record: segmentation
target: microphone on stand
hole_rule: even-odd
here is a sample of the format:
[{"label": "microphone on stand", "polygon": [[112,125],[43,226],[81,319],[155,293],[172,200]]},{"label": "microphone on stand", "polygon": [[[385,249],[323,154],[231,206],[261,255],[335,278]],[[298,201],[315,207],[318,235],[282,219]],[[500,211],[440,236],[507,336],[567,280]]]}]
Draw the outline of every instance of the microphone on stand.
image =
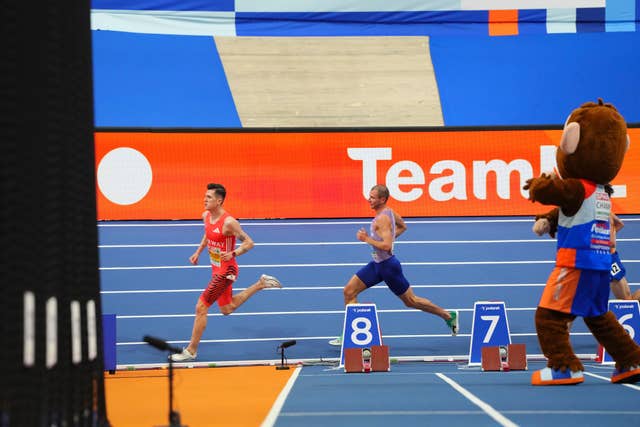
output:
[{"label": "microphone on stand", "polygon": [[[172,358],[169,356],[169,412],[168,417],[170,425],[162,427],[186,427],[181,422],[179,413],[173,409],[173,367]],[[166,341],[156,337],[145,335],[142,339],[147,343],[158,350],[167,351],[171,353],[182,353],[181,349],[171,345]]]},{"label": "microphone on stand", "polygon": [[290,366],[285,366],[284,362],[285,358],[284,353],[284,349],[292,346],[296,344],[296,340],[289,340],[291,341],[286,341],[282,343],[278,346],[279,351],[280,349],[281,357],[281,365],[276,367],[276,370],[288,370]]},{"label": "microphone on stand", "polygon": [[286,341],[282,343],[279,347],[280,348],[285,349],[283,348],[287,348],[296,344],[296,340],[289,340],[291,341]]},{"label": "microphone on stand", "polygon": [[181,353],[182,351],[180,348],[172,346],[165,341],[159,338],[153,337],[146,334],[143,339],[146,342],[157,349],[163,351],[169,351],[172,353]]}]

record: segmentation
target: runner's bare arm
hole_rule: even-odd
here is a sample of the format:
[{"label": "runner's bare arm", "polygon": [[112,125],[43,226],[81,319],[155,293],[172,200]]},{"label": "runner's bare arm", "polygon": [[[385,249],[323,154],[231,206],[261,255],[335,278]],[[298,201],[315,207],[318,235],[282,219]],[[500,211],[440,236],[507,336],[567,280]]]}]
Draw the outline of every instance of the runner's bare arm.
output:
[{"label": "runner's bare arm", "polygon": [[394,211],[394,215],[396,228],[395,237],[397,238],[407,230],[407,227],[405,222],[403,218],[398,214]]},{"label": "runner's bare arm", "polygon": [[616,214],[612,213],[611,214],[612,224],[615,229],[616,232],[621,230],[624,226],[624,224],[622,221]]},{"label": "runner's bare arm", "polygon": [[234,218],[229,217],[225,221],[224,228],[225,228],[224,232],[228,235],[233,235],[241,242],[240,246],[229,252],[220,253],[223,261],[227,261],[233,257],[243,255],[254,247],[254,243],[250,236],[243,230],[238,221]]},{"label": "runner's bare arm", "polygon": [[190,256],[189,260],[191,264],[195,265],[199,262],[198,261],[199,256],[206,246],[207,243],[206,234],[205,232],[202,239],[200,244],[194,253]]}]

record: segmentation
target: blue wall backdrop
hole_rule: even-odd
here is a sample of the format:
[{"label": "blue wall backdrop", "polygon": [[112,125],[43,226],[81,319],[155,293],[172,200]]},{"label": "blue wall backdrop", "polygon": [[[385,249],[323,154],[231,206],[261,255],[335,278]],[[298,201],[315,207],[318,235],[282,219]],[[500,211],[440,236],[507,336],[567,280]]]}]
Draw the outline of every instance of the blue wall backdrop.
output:
[{"label": "blue wall backdrop", "polygon": [[[640,35],[637,30],[640,17],[640,0],[593,0],[587,9],[579,0],[550,0],[546,9],[537,9],[539,2],[527,0],[505,0],[498,6],[493,2],[454,0],[425,1],[399,0],[390,3],[377,0],[281,0],[274,2],[255,0],[200,0],[178,1],[154,0],[92,0],[92,15],[96,125],[100,127],[169,127],[238,128],[242,125],[223,63],[216,48],[216,38],[223,36],[242,37],[429,36],[429,49],[425,49],[425,61],[433,64],[445,126],[508,126],[561,124],[570,110],[583,102],[601,97],[617,106],[629,122],[640,123],[640,86],[636,83],[640,72]],[[486,7],[502,7],[497,12]]]},{"label": "blue wall backdrop", "polygon": [[640,87],[634,83],[640,74],[640,34],[636,32],[622,33],[602,33],[531,35],[500,37],[432,37],[430,41],[431,54],[441,99],[445,123],[449,126],[467,126],[563,124],[569,112],[580,103],[600,97],[614,104],[629,122],[640,122]]},{"label": "blue wall backdrop", "polygon": [[240,127],[241,125],[213,37],[194,36],[142,34],[106,31],[93,31],[95,118],[96,126],[115,127]]}]

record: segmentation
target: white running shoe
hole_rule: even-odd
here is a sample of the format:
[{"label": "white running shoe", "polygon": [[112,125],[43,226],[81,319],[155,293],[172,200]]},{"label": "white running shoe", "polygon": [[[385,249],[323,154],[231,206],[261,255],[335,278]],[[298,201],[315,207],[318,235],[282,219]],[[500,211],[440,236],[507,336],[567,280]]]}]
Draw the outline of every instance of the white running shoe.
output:
[{"label": "white running shoe", "polygon": [[184,362],[191,361],[196,359],[197,353],[192,354],[192,353],[187,350],[187,348],[184,348],[182,352],[183,353],[176,353],[169,356],[173,362]]},{"label": "white running shoe", "polygon": [[329,341],[329,344],[333,346],[336,346],[341,347],[342,345],[342,336],[341,336]]},{"label": "white running shoe", "polygon": [[266,275],[267,274],[262,274],[260,278],[260,282],[266,287],[264,288],[282,288],[282,285],[278,279],[272,276]]}]

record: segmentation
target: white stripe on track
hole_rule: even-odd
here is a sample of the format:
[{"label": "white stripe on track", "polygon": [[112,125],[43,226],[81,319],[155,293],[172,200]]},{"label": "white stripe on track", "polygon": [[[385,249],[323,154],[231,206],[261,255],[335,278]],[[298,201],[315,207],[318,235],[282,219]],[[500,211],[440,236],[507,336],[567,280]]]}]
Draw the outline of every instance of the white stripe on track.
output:
[{"label": "white stripe on track", "polygon": [[[367,219],[347,221],[315,221],[305,222],[301,221],[289,222],[244,222],[249,220],[244,220],[240,219],[242,226],[274,226],[278,227],[285,226],[327,225],[352,225],[369,224],[372,219]],[[487,218],[485,219],[462,219],[458,220],[454,219],[442,220],[404,220],[409,224],[459,224],[490,223],[529,223],[533,224],[533,218],[495,219]],[[125,223],[97,222],[98,228],[141,227],[203,227],[203,222],[184,223],[177,221],[174,223]],[[640,221],[640,217],[634,218],[626,218],[622,216],[624,222]]]},{"label": "white stripe on track", "polygon": [[[511,265],[534,264],[555,264],[555,260],[523,260],[521,261],[462,261],[440,262],[402,262],[402,266],[428,266],[451,265]],[[364,262],[352,263],[324,263],[302,264],[252,264],[240,265],[241,268],[283,268],[287,267],[300,268],[337,267],[347,267],[362,266]],[[179,265],[177,266],[127,266],[105,267],[101,267],[98,269],[102,271],[117,270],[143,270],[168,269],[210,268],[210,265]],[[624,260],[625,263],[629,263],[640,262],[640,260]]]},{"label": "white stripe on track", "polygon": [[[610,382],[610,378],[591,373],[587,372],[584,372],[584,375],[586,375],[590,376],[594,378],[600,379],[607,382]],[[640,386],[633,384],[620,384],[622,385],[629,388],[640,391]],[[613,371],[613,367],[612,365],[612,369]]]},{"label": "white stripe on track", "polygon": [[[408,410],[406,411],[345,411],[323,412],[281,412],[280,417],[317,417],[340,416],[401,416],[424,415],[479,415],[485,413],[480,410],[414,410]],[[640,411],[608,410],[506,410],[501,412],[502,414],[517,415],[534,415],[538,414],[551,415],[639,415]]]},{"label": "white stripe on track", "polygon": [[[312,221],[306,222],[302,221],[280,222],[268,221],[270,222],[250,222],[240,219],[240,222],[243,227],[248,226],[296,226],[319,225],[354,225],[369,224],[371,219],[343,221],[339,220],[333,221]],[[522,219],[492,219],[480,219],[470,220],[466,219],[460,220],[404,220],[409,224],[430,224],[483,223],[533,223],[532,218]],[[171,223],[103,223],[99,222],[98,227],[112,228],[123,227],[203,227],[203,222],[183,223],[181,222]],[[626,222],[631,219],[625,219]]]},{"label": "white stripe on track", "polygon": [[505,427],[517,427],[517,424],[516,424],[507,418],[488,404],[480,399],[453,380],[441,373],[437,373],[435,374],[470,401],[481,409],[499,424]]},{"label": "white stripe on track", "polygon": [[[261,316],[284,315],[307,315],[330,314],[335,314],[344,315],[344,310],[307,310],[307,311],[251,312],[234,312],[233,317],[244,316]],[[174,318],[189,317],[195,317],[194,313],[181,314],[158,314],[136,315],[116,315],[117,319]],[[417,314],[422,312],[412,309],[379,309],[377,313],[404,313]],[[524,307],[522,308],[507,308],[507,311],[535,311],[536,307]],[[221,317],[226,316],[221,313],[208,313],[206,317]],[[456,311],[463,312],[473,312],[473,308],[460,308]],[[513,333],[510,335],[518,335]]]},{"label": "white stripe on track", "polygon": [[281,391],[273,405],[270,410],[267,416],[261,425],[261,427],[272,427],[275,423],[286,400],[291,390],[301,371],[302,367],[298,366],[293,373]]},{"label": "white stripe on track", "polygon": [[354,416],[358,417],[375,416],[403,416],[426,415],[481,415],[485,412],[478,410],[473,411],[465,410],[408,410],[404,411],[400,410],[391,410],[387,411],[345,411],[311,412],[284,412],[279,415],[282,417],[340,417]]},{"label": "white stripe on track", "polygon": [[[555,264],[555,260],[522,260],[520,261],[462,261],[440,262],[402,262],[402,266],[435,266],[458,265],[515,265],[538,264]],[[302,264],[253,264],[239,265],[243,268],[307,268],[330,267],[346,267],[363,266],[362,262],[356,263],[324,263]],[[176,266],[127,266],[105,267],[99,267],[100,271],[121,270],[139,270],[172,269],[210,268],[210,265],[180,265]],[[640,263],[640,260],[635,260],[626,259],[623,263]]]},{"label": "white stripe on track", "polygon": [[[453,284],[431,285],[411,285],[412,288],[426,289],[431,288],[484,288],[497,287],[501,288],[508,287],[544,287],[545,283],[519,284],[510,284]],[[192,289],[156,289],[146,290],[142,289],[136,290],[107,290],[99,292],[102,294],[135,294],[158,293],[201,293],[203,288],[196,288]],[[264,289],[267,291],[273,291],[280,292],[284,291],[333,290],[343,290],[344,285],[332,286],[292,286],[290,285],[285,287],[276,289]],[[370,288],[373,291],[388,291],[386,287],[379,286]],[[248,288],[239,287],[233,289],[237,291],[242,291]],[[638,285],[639,283],[628,283],[632,286]]]},{"label": "white stripe on track", "polygon": [[[469,219],[427,220],[404,220],[408,224],[467,224],[510,223],[533,223],[532,218],[494,219],[489,218],[485,219]],[[289,226],[312,225],[358,225],[371,223],[371,219],[367,219],[350,221],[315,221],[305,222],[301,221],[289,222],[250,222],[240,219],[241,226],[259,226],[276,227]],[[202,227],[202,221],[185,223],[177,221],[174,223],[140,223],[132,224],[125,222],[119,222],[115,223],[109,222],[98,222],[98,228],[117,228],[122,227],[126,228],[137,227]],[[640,221],[640,217],[636,218],[626,218],[622,216],[624,222]]]},{"label": "white stripe on track", "polygon": [[[433,244],[437,245],[442,244],[491,244],[514,243],[535,243],[556,244],[555,240],[549,239],[504,239],[500,240],[422,240],[396,241],[394,245],[419,244],[429,245]],[[326,242],[271,242],[255,243],[255,246],[329,246],[354,245],[366,245],[365,243],[357,241],[328,241]],[[106,244],[97,246],[104,249],[120,248],[159,248],[182,247],[196,247],[200,244]],[[640,238],[631,238],[623,239],[621,238],[617,241],[638,242]]]}]

